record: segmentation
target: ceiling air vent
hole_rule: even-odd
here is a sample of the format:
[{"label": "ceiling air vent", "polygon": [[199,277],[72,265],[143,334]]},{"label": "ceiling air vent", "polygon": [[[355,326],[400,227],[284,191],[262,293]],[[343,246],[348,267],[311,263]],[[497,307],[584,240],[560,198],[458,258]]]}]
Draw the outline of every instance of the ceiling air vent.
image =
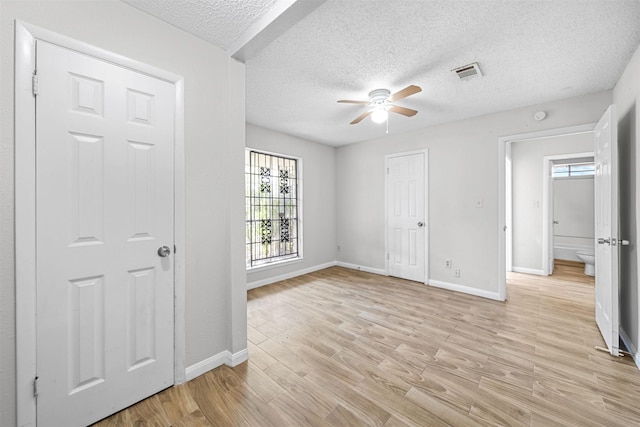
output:
[{"label": "ceiling air vent", "polygon": [[459,67],[451,71],[456,73],[460,80],[467,80],[478,77],[482,77],[482,73],[477,63],[474,63]]}]

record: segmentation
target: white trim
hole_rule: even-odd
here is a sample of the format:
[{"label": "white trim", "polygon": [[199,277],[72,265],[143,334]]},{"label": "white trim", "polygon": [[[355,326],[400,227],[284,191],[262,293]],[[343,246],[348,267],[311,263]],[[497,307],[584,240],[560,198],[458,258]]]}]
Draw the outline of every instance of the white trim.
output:
[{"label": "white trim", "polygon": [[253,289],[271,284],[317,271],[338,265],[335,261],[327,263],[318,265],[311,267],[282,274],[264,279],[259,280],[247,283],[247,290]]},{"label": "white trim", "polygon": [[554,255],[554,259],[561,260],[569,260],[579,262],[583,262],[578,258],[577,253],[579,251],[590,253],[595,253],[595,249],[593,244],[589,246],[590,245],[564,244],[555,244],[553,249]]},{"label": "white trim", "polygon": [[505,165],[505,174],[506,178],[505,185],[505,205],[506,203],[505,216],[505,267],[506,271],[513,271],[513,199],[513,169],[512,148],[512,144],[507,144],[505,148],[505,157],[504,161]]},{"label": "white trim", "polygon": [[389,159],[397,157],[402,157],[417,154],[424,154],[424,184],[424,220],[423,218],[425,234],[424,246],[424,272],[423,283],[427,283],[429,279],[429,246],[430,241],[429,202],[429,164],[428,149],[421,149],[389,154],[385,155],[385,166],[384,174],[385,178],[384,191],[384,198],[385,204],[384,209],[384,241],[385,247],[384,254],[385,264],[384,275],[389,276],[389,262],[388,258],[389,254],[388,228],[389,228],[388,210],[389,206],[388,195],[389,176],[388,172],[389,164]]},{"label": "white trim", "polygon": [[174,376],[175,383],[185,382],[185,272],[184,149],[184,80],[182,76],[130,59],[33,25],[16,20],[15,25],[15,107],[14,137],[15,159],[16,307],[16,381],[17,399],[16,408],[18,425],[35,425],[37,409],[33,391],[33,380],[36,374],[36,252],[35,135],[35,115],[34,100],[31,92],[32,74],[35,69],[35,40],[41,40],[103,60],[174,84],[176,91],[174,182],[174,196],[175,212],[174,239],[178,250],[174,257],[174,303],[175,307]]},{"label": "white trim", "polygon": [[[589,237],[576,237],[576,239],[589,240],[590,244],[583,245],[576,243],[558,243],[553,245],[553,250],[556,251],[556,250],[577,252],[578,251],[591,252],[595,252],[595,247],[593,244],[593,239]],[[556,256],[555,259],[563,259]]]},{"label": "white trim", "polygon": [[542,251],[542,270],[545,275],[552,275],[554,267],[554,262],[549,259],[553,255],[552,245],[554,245],[553,231],[554,228],[552,223],[554,214],[553,198],[554,196],[551,173],[551,167],[552,159],[547,158],[552,156],[543,156],[543,169],[542,178],[543,182],[542,189],[542,241],[541,245]]},{"label": "white trim", "polygon": [[431,286],[448,290],[472,295],[499,301],[505,301],[501,298],[500,293],[483,290],[473,287],[457,284],[435,280],[429,280],[428,286]]},{"label": "white trim", "polygon": [[305,258],[298,257],[293,258],[281,260],[275,262],[267,263],[263,265],[251,267],[245,267],[246,274],[251,274],[263,271],[268,270],[285,267],[286,266],[303,262]]},{"label": "white trim", "polygon": [[35,170],[35,111],[31,85],[31,76],[35,68],[34,35],[16,21],[15,30],[15,51],[14,104],[15,196],[15,232],[16,270],[15,303],[16,317],[16,396],[17,426],[36,426],[36,400],[33,395],[33,380],[36,375],[36,255],[36,251]]},{"label": "white trim", "polygon": [[499,300],[504,301],[506,298],[506,236],[505,230],[506,224],[506,210],[512,208],[506,206],[506,173],[505,162],[507,150],[506,145],[514,142],[552,137],[562,135],[579,134],[581,133],[592,132],[595,127],[595,122],[586,124],[566,127],[512,135],[498,137],[498,222],[496,227],[498,242],[498,259],[497,266],[498,290]]},{"label": "white trim", "polygon": [[620,334],[620,337],[628,350],[637,367],[640,369],[640,354],[633,344],[632,340],[630,338],[621,326],[619,330]]},{"label": "white trim", "polygon": [[248,360],[248,351],[246,348],[234,354],[227,350],[221,352],[186,368],[185,373],[186,381],[190,381],[205,373],[223,365],[234,367]]},{"label": "white trim", "polygon": [[546,274],[544,270],[540,269],[535,269],[524,267],[513,266],[512,271],[518,273],[528,274],[535,275],[546,276],[549,274]]},{"label": "white trim", "polygon": [[248,356],[249,356],[247,347],[237,352],[232,354],[228,351],[229,355],[227,361],[224,363],[231,367],[234,367],[248,360]]},{"label": "white trim", "polygon": [[174,270],[174,384],[181,384],[186,382],[185,374],[186,348],[186,273],[185,269],[186,263],[186,223],[185,178],[186,174],[185,167],[185,155],[184,100],[184,77],[175,82],[176,99],[175,135],[174,140],[174,239],[175,249],[174,258],[175,262]]},{"label": "white trim", "polygon": [[370,273],[384,276],[388,276],[387,272],[383,269],[376,268],[364,266],[339,261],[335,264],[340,267],[367,272]]},{"label": "white trim", "polygon": [[[554,245],[554,249],[566,250],[575,251],[587,251],[594,252],[594,245],[588,245],[572,244],[566,243],[564,244],[558,244]],[[589,238],[584,238],[584,239],[588,239],[593,240]]]},{"label": "white trim", "polygon": [[561,154],[544,156],[543,159],[543,171],[542,218],[542,269],[547,276],[553,274],[553,263],[550,261],[553,254],[552,248],[554,248],[553,228],[552,224],[553,218],[553,187],[552,183],[554,178],[551,175],[552,164],[557,160],[564,160],[588,157],[593,157],[595,153],[591,152]]},{"label": "white trim", "polygon": [[187,367],[185,371],[185,377],[187,382],[192,380],[205,373],[222,365],[226,363],[229,358],[230,352],[226,350],[215,355],[201,361],[197,363]]}]

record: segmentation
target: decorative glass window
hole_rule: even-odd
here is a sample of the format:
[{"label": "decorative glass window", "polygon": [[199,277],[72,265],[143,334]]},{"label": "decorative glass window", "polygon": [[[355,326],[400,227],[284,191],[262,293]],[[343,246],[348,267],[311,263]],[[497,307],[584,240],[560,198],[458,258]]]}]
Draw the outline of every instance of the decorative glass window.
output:
[{"label": "decorative glass window", "polygon": [[248,268],[260,266],[279,261],[299,258],[298,220],[299,216],[298,183],[298,161],[294,159],[250,150],[246,150],[245,161],[246,187],[246,259]]},{"label": "decorative glass window", "polygon": [[595,166],[593,162],[587,163],[563,164],[556,164],[552,166],[552,177],[557,178],[575,177],[588,176],[595,176]]}]

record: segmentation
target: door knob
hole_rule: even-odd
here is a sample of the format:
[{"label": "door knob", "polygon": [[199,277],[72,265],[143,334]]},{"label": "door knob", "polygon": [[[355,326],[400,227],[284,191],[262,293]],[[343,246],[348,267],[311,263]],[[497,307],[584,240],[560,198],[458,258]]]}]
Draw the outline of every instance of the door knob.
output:
[{"label": "door knob", "polygon": [[157,252],[160,257],[166,257],[170,255],[171,251],[169,247],[165,245],[165,246],[160,247]]},{"label": "door knob", "polygon": [[423,227],[424,223],[423,222],[419,222],[417,223],[418,227]]},{"label": "door knob", "polygon": [[620,239],[619,238],[618,243],[623,246],[627,246],[631,244],[630,243],[628,240]]},{"label": "door knob", "polygon": [[598,244],[605,244],[610,245],[610,239],[608,238],[598,238],[597,240]]}]

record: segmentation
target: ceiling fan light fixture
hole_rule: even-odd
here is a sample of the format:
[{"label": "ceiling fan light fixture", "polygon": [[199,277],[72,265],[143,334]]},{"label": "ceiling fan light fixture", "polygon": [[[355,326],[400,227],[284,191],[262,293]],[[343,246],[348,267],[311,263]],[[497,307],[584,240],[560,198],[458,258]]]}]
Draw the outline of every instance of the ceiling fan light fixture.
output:
[{"label": "ceiling fan light fixture", "polygon": [[390,95],[390,91],[387,89],[375,89],[369,93],[370,103],[371,104],[381,104],[388,100],[388,99]]},{"label": "ceiling fan light fixture", "polygon": [[371,118],[374,123],[380,124],[385,122],[388,118],[388,112],[383,108],[375,108],[371,114]]},{"label": "ceiling fan light fixture", "polygon": [[410,85],[392,95],[388,89],[376,89],[370,92],[368,101],[350,100],[338,100],[337,103],[356,104],[366,104],[368,110],[363,113],[351,122],[350,125],[354,125],[359,123],[368,116],[371,116],[373,122],[380,124],[388,121],[389,111],[408,117],[416,115],[418,111],[408,108],[397,106],[392,103],[422,91],[421,87],[414,85]]}]

